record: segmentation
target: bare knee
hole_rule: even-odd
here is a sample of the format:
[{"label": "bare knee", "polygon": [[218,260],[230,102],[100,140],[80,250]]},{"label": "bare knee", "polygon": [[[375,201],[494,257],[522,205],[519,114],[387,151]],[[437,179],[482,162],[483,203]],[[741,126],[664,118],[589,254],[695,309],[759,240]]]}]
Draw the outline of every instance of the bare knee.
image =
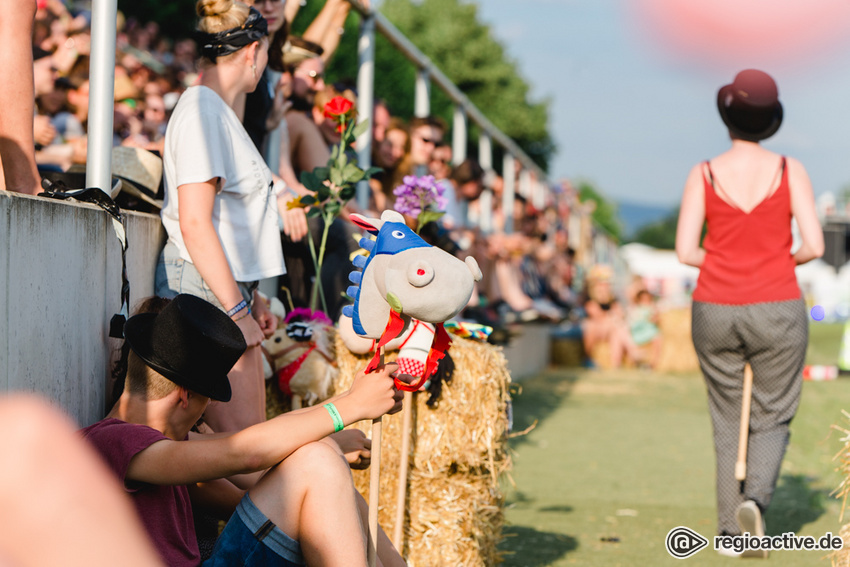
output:
[{"label": "bare knee", "polygon": [[333,481],[338,482],[342,478],[352,480],[349,466],[341,452],[330,444],[320,441],[306,444],[295,451],[281,464],[285,467],[297,467],[299,473],[312,481],[311,483]]}]

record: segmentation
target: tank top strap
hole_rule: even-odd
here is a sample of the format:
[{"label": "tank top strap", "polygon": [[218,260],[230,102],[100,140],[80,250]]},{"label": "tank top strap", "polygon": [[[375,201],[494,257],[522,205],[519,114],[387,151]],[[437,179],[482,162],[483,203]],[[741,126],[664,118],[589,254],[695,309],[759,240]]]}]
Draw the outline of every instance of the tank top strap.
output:
[{"label": "tank top strap", "polygon": [[713,172],[712,172],[709,159],[704,161],[703,175],[705,195],[706,203],[707,203],[709,196],[716,193],[714,187],[715,185]]}]

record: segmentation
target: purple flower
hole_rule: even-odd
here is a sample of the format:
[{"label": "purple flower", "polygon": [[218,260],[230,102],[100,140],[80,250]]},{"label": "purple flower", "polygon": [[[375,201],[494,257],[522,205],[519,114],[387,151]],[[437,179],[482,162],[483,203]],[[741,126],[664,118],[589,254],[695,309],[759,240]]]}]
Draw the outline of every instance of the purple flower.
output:
[{"label": "purple flower", "polygon": [[444,211],[447,205],[447,200],[445,196],[445,187],[441,184],[436,183],[435,178],[430,175],[420,177],[412,176],[405,176],[402,183],[392,191],[397,198],[395,202],[394,209],[398,212],[416,217],[425,210],[438,211]]}]

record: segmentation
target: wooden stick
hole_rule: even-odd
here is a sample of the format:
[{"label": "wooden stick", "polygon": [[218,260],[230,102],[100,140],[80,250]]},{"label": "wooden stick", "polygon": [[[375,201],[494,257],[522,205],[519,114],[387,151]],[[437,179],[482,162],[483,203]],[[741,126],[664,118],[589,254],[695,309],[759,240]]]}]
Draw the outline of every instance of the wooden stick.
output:
[{"label": "wooden stick", "polygon": [[746,478],[747,472],[747,450],[751,404],[753,377],[752,369],[749,364],[745,364],[742,400],[742,406],[740,424],[738,456],[735,468],[735,479],[742,483]]},{"label": "wooden stick", "polygon": [[[369,536],[367,555],[369,567],[376,567],[377,563],[378,531],[378,515],[380,480],[381,445],[382,427],[382,417],[372,421],[370,486],[369,495],[368,524]],[[384,368],[384,347],[380,347],[380,360],[379,367]]]},{"label": "wooden stick", "polygon": [[404,395],[401,447],[399,465],[397,497],[397,504],[393,536],[393,543],[397,551],[401,554],[404,542],[403,537],[403,527],[405,516],[409,461],[411,429],[412,429],[412,399],[413,393],[406,391]]}]

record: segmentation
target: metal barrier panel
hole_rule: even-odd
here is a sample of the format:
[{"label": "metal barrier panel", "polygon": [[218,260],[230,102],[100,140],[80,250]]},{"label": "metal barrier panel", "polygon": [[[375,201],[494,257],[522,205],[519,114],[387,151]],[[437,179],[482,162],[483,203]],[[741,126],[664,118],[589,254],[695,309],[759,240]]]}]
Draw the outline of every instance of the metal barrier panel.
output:
[{"label": "metal barrier panel", "polygon": [[[109,216],[96,206],[0,192],[0,238],[5,244],[0,250],[0,263],[4,268],[0,277],[0,391],[35,391],[62,406],[81,427],[102,418],[106,410],[108,378],[112,357],[121,342],[108,338],[110,317],[120,309],[121,251]],[[164,236],[158,216],[128,212],[126,221],[128,239],[127,266],[131,287],[131,309],[142,299],[153,294],[153,274]]]}]

